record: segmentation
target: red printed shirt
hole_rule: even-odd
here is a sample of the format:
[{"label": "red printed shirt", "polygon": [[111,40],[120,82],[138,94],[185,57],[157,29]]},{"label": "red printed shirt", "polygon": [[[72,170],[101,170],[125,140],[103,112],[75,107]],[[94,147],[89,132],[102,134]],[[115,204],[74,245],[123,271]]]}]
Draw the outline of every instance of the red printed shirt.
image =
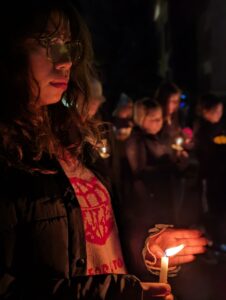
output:
[{"label": "red printed shirt", "polygon": [[123,258],[116,224],[112,207],[109,193],[100,181],[96,178],[92,172],[80,164],[73,162],[70,160],[66,162],[59,160],[73,187],[81,208],[85,231],[87,258],[87,275],[103,274],[112,273],[121,274],[126,273],[126,270]]}]

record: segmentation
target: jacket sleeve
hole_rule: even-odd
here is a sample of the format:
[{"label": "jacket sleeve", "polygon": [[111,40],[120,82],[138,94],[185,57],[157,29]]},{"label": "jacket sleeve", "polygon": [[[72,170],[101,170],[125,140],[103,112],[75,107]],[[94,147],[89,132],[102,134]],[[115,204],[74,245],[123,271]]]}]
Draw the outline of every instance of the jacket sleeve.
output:
[{"label": "jacket sleeve", "polygon": [[13,269],[13,265],[15,249],[16,241],[16,236],[17,220],[15,206],[4,198],[0,198],[0,299],[17,300],[18,291],[17,290],[15,273]]},{"label": "jacket sleeve", "polygon": [[125,149],[126,157],[128,161],[131,171],[133,175],[137,175],[143,167],[145,163],[145,152],[139,140],[137,143],[134,139],[130,138],[126,143],[125,145]]},{"label": "jacket sleeve", "polygon": [[140,282],[136,277],[132,275],[122,274],[109,274],[106,275],[87,276],[76,278],[74,283],[72,285],[73,295],[77,295],[77,298],[73,298],[73,300],[108,300],[122,300],[126,299],[135,300],[143,300],[143,292],[141,287]]}]

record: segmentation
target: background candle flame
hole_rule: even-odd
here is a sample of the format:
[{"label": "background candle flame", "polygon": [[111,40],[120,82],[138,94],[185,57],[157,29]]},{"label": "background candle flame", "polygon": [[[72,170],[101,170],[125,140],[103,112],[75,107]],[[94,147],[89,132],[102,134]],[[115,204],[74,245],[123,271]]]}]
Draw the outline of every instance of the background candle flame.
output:
[{"label": "background candle flame", "polygon": [[104,145],[101,149],[102,152],[105,153],[107,152],[107,149]]},{"label": "background candle flame", "polygon": [[166,255],[167,257],[172,256],[176,254],[182,250],[185,246],[186,245],[182,244],[176,247],[173,247],[165,250]]},{"label": "background candle flame", "polygon": [[182,145],[183,141],[184,141],[182,137],[178,137],[176,140],[176,144],[178,145]]}]

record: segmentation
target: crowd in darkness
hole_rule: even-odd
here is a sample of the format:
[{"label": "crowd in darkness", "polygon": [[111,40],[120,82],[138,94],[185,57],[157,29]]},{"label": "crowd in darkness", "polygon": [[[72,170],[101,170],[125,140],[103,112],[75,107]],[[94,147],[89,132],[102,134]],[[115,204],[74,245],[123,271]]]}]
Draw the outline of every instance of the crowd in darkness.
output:
[{"label": "crowd in darkness", "polygon": [[[183,92],[174,82],[163,82],[158,88],[153,96],[148,96],[133,100],[126,94],[122,93],[109,122],[111,130],[109,141],[114,139],[114,143],[109,142],[109,147],[114,148],[109,150],[110,157],[106,159],[106,165],[109,165],[109,171],[118,183],[123,205],[123,214],[126,221],[124,230],[129,238],[127,247],[131,251],[130,255],[133,268],[137,270],[137,276],[142,277],[148,276],[144,270],[141,257],[135,260],[137,253],[141,253],[143,242],[139,237],[143,239],[150,226],[150,220],[160,223],[193,228],[202,228],[213,243],[213,247],[218,251],[224,251],[226,242],[226,226],[225,222],[226,208],[225,198],[226,190],[226,142],[223,99],[213,94],[205,94],[199,97],[191,119],[189,112],[189,106],[185,101]],[[96,107],[100,118],[104,113],[100,100]],[[101,83],[97,81],[95,85],[99,85],[99,92],[102,93]],[[118,172],[114,171],[116,166]],[[114,160],[111,156],[115,156]]]},{"label": "crowd in darkness", "polygon": [[[196,107],[192,111],[180,84],[170,81],[160,81],[156,72],[159,64],[158,47],[151,41],[149,27],[154,28],[154,22],[148,12],[137,30],[133,18],[141,17],[146,4],[141,5],[136,1],[121,1],[117,8],[109,1],[111,24],[120,16],[119,23],[125,18],[133,28],[133,33],[126,27],[121,35],[120,26],[111,27],[120,41],[112,40],[119,52],[110,49],[111,34],[105,42],[102,54],[109,46],[111,57],[104,56],[98,68],[94,55],[90,32],[79,12],[70,0],[25,0],[13,3],[6,2],[4,9],[0,11],[0,31],[4,44],[0,49],[0,84],[2,100],[0,115],[0,299],[7,300],[116,300],[144,300],[148,299],[181,300],[202,300],[223,299],[225,280],[217,278],[226,272],[219,268],[225,255],[226,241],[225,219],[226,211],[225,196],[226,182],[226,141],[223,100],[215,94],[202,94],[198,100]],[[128,49],[127,61],[123,59],[116,65],[121,51],[128,46],[125,37],[134,42],[132,49]],[[112,101],[112,96],[119,92],[119,85],[113,85],[115,73],[120,84],[120,97]],[[103,65],[108,74],[103,83],[99,71]],[[146,62],[151,50],[153,69]],[[130,2],[135,9],[132,14],[126,14]],[[120,72],[122,66],[132,75],[125,78],[124,73]],[[216,269],[217,276],[209,280],[205,280],[205,275],[211,276]],[[89,3],[96,9],[93,1],[83,1],[82,9]],[[98,14],[105,20],[108,15],[103,11]],[[100,22],[102,30],[108,33],[109,29]],[[128,95],[127,91],[132,86],[133,93]],[[170,256],[169,251],[181,250]],[[189,275],[193,282],[186,285]],[[118,8],[124,13],[119,14]]]}]

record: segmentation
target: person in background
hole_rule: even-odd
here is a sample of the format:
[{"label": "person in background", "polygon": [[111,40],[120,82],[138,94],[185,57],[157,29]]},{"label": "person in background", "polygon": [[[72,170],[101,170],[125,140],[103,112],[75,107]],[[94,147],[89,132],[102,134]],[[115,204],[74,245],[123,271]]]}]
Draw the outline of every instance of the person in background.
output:
[{"label": "person in background", "polygon": [[175,83],[171,82],[166,82],[161,84],[159,88],[157,90],[155,96],[156,100],[160,103],[161,106],[163,111],[164,127],[165,132],[171,137],[174,138],[180,133],[181,128],[178,111],[179,111],[180,100],[181,94],[182,93],[180,89]]},{"label": "person in background", "polygon": [[125,178],[129,179],[130,175],[128,168],[129,170],[127,159],[126,161],[125,144],[126,140],[128,139],[132,131],[134,125],[133,120],[133,102],[131,98],[127,95],[125,93],[121,93],[120,97],[115,109],[112,114],[112,121],[113,131],[115,139],[115,146],[118,164],[119,164],[118,171],[118,188],[120,192],[124,194],[128,189],[128,180],[122,180],[122,178],[126,179]]},{"label": "person in background", "polygon": [[112,116],[113,116],[112,121],[114,128],[116,139],[120,141],[124,141],[128,138],[131,133],[131,132],[133,125],[132,117],[133,115],[133,103],[132,99],[128,97],[125,93],[121,93],[119,101],[117,104],[116,108],[113,113]]},{"label": "person in background", "polygon": [[[88,103],[87,110],[88,118],[91,119],[97,119],[101,120],[102,119],[100,111],[101,107],[106,100],[105,96],[103,94],[103,89],[101,81],[98,79],[92,74],[92,76],[90,80],[89,81],[90,87]],[[84,114],[83,108],[84,104],[84,102],[86,103],[85,97],[83,93],[80,93],[78,97],[76,106],[81,115],[82,118]]]},{"label": "person in background", "polygon": [[102,85],[100,81],[94,78],[90,82],[90,92],[88,108],[88,114],[90,118],[97,117],[95,118],[101,119],[101,116],[98,117],[99,114],[100,116],[100,110],[101,106],[106,100],[104,95],[103,94],[103,90]]},{"label": "person in background", "polygon": [[224,129],[222,121],[223,111],[224,107],[223,106],[223,101],[218,97],[213,94],[206,94],[201,97],[198,103],[197,108],[197,117],[194,123],[194,138],[196,151],[200,161],[203,177],[207,176],[205,170],[208,166],[210,162],[210,158],[214,158],[215,154],[214,151],[216,148],[214,140],[215,137],[219,136],[224,134]]},{"label": "person in background", "polygon": [[182,153],[182,151],[176,151],[172,149],[171,145],[162,134],[163,120],[162,108],[158,102],[149,98],[145,98],[135,102],[134,113],[134,122],[136,125],[133,129],[131,136],[126,140],[125,147],[126,158],[128,162],[130,177],[122,178],[123,185],[127,184],[127,190],[124,190],[123,197],[124,198],[122,211],[125,218],[124,231],[127,237],[126,241],[128,250],[129,265],[136,275],[144,278],[147,274],[141,257],[137,254],[142,252],[143,244],[147,232],[151,225],[158,223],[165,224],[175,224],[175,218],[174,214],[175,208],[174,185],[176,174],[186,168],[187,164],[187,159]]},{"label": "person in background", "polygon": [[102,105],[107,101],[103,93],[103,89],[101,81],[94,77],[90,81],[90,93],[88,101],[87,111],[88,111],[87,115],[88,119],[97,121],[100,134],[100,140],[97,146],[97,150],[98,154],[96,158],[96,164],[102,175],[110,178],[115,184],[116,193],[119,193],[118,188],[119,184],[119,180],[120,164],[119,164],[117,148],[113,125],[109,122],[102,121],[104,116],[101,110]]},{"label": "person in background", "polygon": [[183,138],[183,145],[185,149],[189,151],[193,148],[192,137],[192,129],[186,126],[186,117],[182,113],[180,109],[181,96],[182,92],[180,88],[176,84],[172,82],[163,82],[157,90],[155,96],[156,100],[160,103],[163,111],[163,121],[164,119],[163,130],[165,136],[171,139],[173,144],[179,136]]},{"label": "person in background", "polygon": [[204,191],[207,201],[208,208],[207,228],[217,247],[226,243],[226,223],[224,222],[226,214],[226,205],[225,201],[226,187],[226,150],[225,127],[222,119],[224,108],[222,99],[213,94],[205,94],[200,99],[197,106],[197,111],[198,117],[194,124],[194,139],[195,149],[200,165],[200,178],[203,184]]},{"label": "person in background", "polygon": [[[184,221],[186,225],[199,222],[201,211],[201,195],[199,182],[196,175],[199,167],[197,159],[195,156],[194,149],[193,133],[192,128],[186,126],[186,118],[183,114],[183,112],[180,108],[182,90],[173,82],[168,81],[162,83],[157,90],[155,95],[156,99],[161,105],[163,112],[163,116],[164,122],[162,131],[162,135],[165,136],[165,139],[170,141],[171,145],[176,145],[180,142],[180,146],[185,150],[180,153],[186,157],[187,157],[188,165],[187,170],[179,175],[174,184],[174,190],[176,194],[174,195],[177,220],[178,224],[182,225]],[[185,211],[190,211],[191,213],[184,214]],[[192,212],[192,207],[194,207],[194,215]]]}]

